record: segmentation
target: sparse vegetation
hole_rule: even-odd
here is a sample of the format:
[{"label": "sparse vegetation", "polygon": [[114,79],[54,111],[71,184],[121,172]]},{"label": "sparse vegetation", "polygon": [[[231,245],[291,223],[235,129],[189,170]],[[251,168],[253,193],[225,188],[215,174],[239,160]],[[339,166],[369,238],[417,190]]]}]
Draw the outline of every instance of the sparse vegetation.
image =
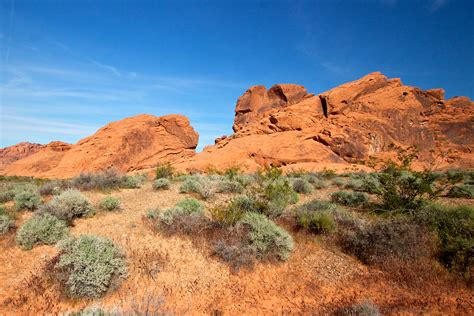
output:
[{"label": "sparse vegetation", "polygon": [[340,191],[338,191],[331,194],[331,200],[335,203],[347,206],[358,206],[367,202],[368,202],[368,197],[366,193],[360,192]]},{"label": "sparse vegetation", "polygon": [[65,221],[70,222],[77,217],[90,216],[94,214],[94,209],[92,205],[89,201],[80,191],[74,189],[70,189],[65,191],[58,196],[56,196],[47,204],[41,207],[40,211],[44,213],[50,213],[60,219]]},{"label": "sparse vegetation", "polygon": [[1,214],[0,212],[0,235],[4,235],[5,234],[11,229],[15,227],[15,221],[5,214]]},{"label": "sparse vegetation", "polygon": [[241,224],[249,228],[249,234],[248,236],[250,245],[256,249],[259,257],[274,256],[281,260],[287,260],[294,246],[292,237],[287,232],[267,218],[265,215],[248,211],[239,222]]},{"label": "sparse vegetation", "polygon": [[461,184],[462,185],[455,185],[451,187],[447,194],[448,197],[453,198],[465,198],[470,199],[474,198],[474,186]]},{"label": "sparse vegetation", "polygon": [[76,177],[70,180],[69,185],[74,188],[85,191],[90,190],[100,190],[105,191],[117,189],[122,188],[139,188],[143,183],[146,179],[146,175],[142,175],[140,174],[131,176],[119,173],[116,169],[108,169],[102,172],[96,173],[83,173]]},{"label": "sparse vegetation", "polygon": [[117,287],[120,281],[127,277],[127,267],[124,256],[121,250],[108,239],[92,236],[85,235],[78,238],[69,238],[59,243],[58,246],[61,251],[57,262],[54,266],[54,273],[56,278],[65,290],[66,294],[72,297],[83,298],[95,298],[103,296],[106,292]]},{"label": "sparse vegetation", "polygon": [[232,180],[224,179],[220,181],[219,181],[217,185],[217,189],[216,192],[219,193],[242,193],[244,189],[244,188],[241,183],[235,180]]},{"label": "sparse vegetation", "polygon": [[108,211],[113,211],[120,210],[121,208],[121,201],[117,197],[111,196],[107,196],[103,198],[99,203],[100,208],[105,210]]},{"label": "sparse vegetation", "polygon": [[383,220],[377,221],[355,231],[347,232],[343,239],[343,249],[349,253],[353,254],[363,262],[369,264],[383,265],[391,259],[397,259],[407,261],[423,257],[429,257],[432,253],[433,249],[433,240],[428,232],[422,226],[412,223],[406,219],[401,218],[399,219]]},{"label": "sparse vegetation", "polygon": [[28,250],[32,249],[35,245],[44,244],[49,245],[54,244],[67,236],[68,230],[65,222],[50,214],[44,213],[46,214],[41,214],[35,215],[21,226],[18,231],[16,238],[17,242],[23,249]]},{"label": "sparse vegetation", "polygon": [[174,169],[168,161],[167,163],[159,164],[157,166],[155,170],[155,179],[161,179],[165,178],[168,179],[172,178],[172,177],[174,173]]},{"label": "sparse vegetation", "polygon": [[214,190],[211,181],[207,178],[203,176],[187,176],[180,187],[180,193],[195,193],[203,199],[207,199],[211,198],[214,194]]},{"label": "sparse vegetation", "polygon": [[38,208],[41,202],[41,198],[38,193],[32,190],[21,190],[21,191],[15,194],[15,198],[14,198],[16,210],[29,210],[31,211],[34,210]]},{"label": "sparse vegetation", "polygon": [[474,266],[474,208],[470,206],[445,206],[437,204],[433,204],[427,206],[417,214],[418,221],[430,228],[435,232],[438,238],[439,247],[438,258],[446,267],[452,271],[463,274],[468,279],[472,279],[470,272]]},{"label": "sparse vegetation", "polygon": [[313,187],[307,180],[298,178],[293,183],[293,190],[298,193],[307,194],[313,192]]},{"label": "sparse vegetation", "polygon": [[168,190],[170,186],[170,182],[168,179],[164,178],[159,178],[154,181],[152,186],[154,190]]}]

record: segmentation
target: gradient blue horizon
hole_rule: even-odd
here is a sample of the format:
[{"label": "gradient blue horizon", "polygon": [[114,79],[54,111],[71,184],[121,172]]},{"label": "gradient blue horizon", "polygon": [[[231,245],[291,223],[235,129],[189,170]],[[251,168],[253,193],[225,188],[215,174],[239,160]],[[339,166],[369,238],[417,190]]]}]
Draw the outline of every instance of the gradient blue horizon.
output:
[{"label": "gradient blue horizon", "polygon": [[270,1],[39,1],[1,0],[0,5],[0,125],[0,148],[24,141],[43,143],[58,140],[74,143],[91,134],[106,123],[142,113],[161,115],[178,113],[189,117],[192,125],[200,134],[198,150],[213,142],[216,137],[232,133],[235,102],[250,86],[260,84],[268,87],[277,83],[292,83],[304,85],[311,93],[320,93],[375,71],[380,71],[390,77],[400,77],[404,83],[425,89],[445,88],[447,97],[462,95],[474,97],[474,1],[448,0]]}]

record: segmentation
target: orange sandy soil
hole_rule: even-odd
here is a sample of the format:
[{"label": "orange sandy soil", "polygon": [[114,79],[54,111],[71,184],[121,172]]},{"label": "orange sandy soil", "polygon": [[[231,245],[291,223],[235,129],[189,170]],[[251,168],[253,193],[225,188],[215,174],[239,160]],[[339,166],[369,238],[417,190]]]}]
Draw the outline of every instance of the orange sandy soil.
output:
[{"label": "orange sandy soil", "polygon": [[[234,274],[227,265],[212,255],[208,244],[185,236],[168,237],[152,231],[142,219],[148,209],[169,207],[186,196],[178,193],[179,183],[172,184],[171,190],[154,192],[149,181],[140,189],[123,190],[111,193],[122,200],[123,210],[119,212],[98,212],[94,217],[75,220],[72,235],[91,234],[112,238],[126,252],[129,269],[129,276],[116,291],[96,300],[72,300],[61,296],[57,286],[46,279],[44,271],[46,264],[58,251],[52,246],[39,246],[30,251],[24,251],[14,244],[14,232],[0,239],[0,315],[26,315],[53,314],[76,311],[88,306],[100,306],[108,310],[137,311],[141,314],[156,310],[179,314],[202,314],[221,313],[234,315],[251,314],[327,314],[342,306],[347,306],[370,299],[378,306],[383,314],[441,314],[472,315],[474,310],[473,291],[458,282],[449,281],[442,268],[412,273],[408,281],[396,277],[396,273],[389,273],[362,264],[354,258],[344,254],[324,238],[293,230],[286,225],[295,240],[295,249],[288,261],[283,263],[258,263],[252,271],[244,270]],[[301,197],[301,202],[316,197],[327,197],[327,191],[317,191],[310,196]],[[96,192],[84,192],[96,204],[105,194]],[[213,205],[232,196],[220,194],[206,205]],[[32,213],[22,213],[17,225],[27,219]]]}]

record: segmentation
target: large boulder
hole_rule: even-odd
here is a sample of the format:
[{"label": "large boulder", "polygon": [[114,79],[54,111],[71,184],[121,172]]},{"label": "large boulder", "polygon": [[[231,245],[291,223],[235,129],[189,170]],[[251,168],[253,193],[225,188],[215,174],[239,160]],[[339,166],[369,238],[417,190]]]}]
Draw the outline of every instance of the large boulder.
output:
[{"label": "large boulder", "polygon": [[472,150],[474,144],[473,127],[474,110],[472,101],[464,96],[444,101],[444,89],[433,89],[424,91],[419,88],[403,85],[400,79],[390,79],[377,71],[318,95],[308,94],[304,87],[296,85],[276,85],[267,90],[264,86],[255,86],[246,91],[237,101],[233,128],[235,133],[229,137],[217,139],[215,145],[206,147],[203,152],[179,163],[178,167],[184,169],[204,169],[210,166],[222,169],[234,165],[239,165],[245,169],[253,170],[268,164],[294,169],[301,168],[315,170],[330,166],[346,168],[354,164],[365,165],[371,156],[380,157],[394,156],[390,144],[402,146],[417,146],[421,152],[420,158],[427,166],[441,153],[448,154],[440,166],[472,168],[474,164]]},{"label": "large boulder", "polygon": [[3,173],[9,175],[20,175],[53,178],[65,178],[75,176],[83,172],[95,172],[111,168],[126,172],[153,167],[159,162],[171,161],[188,157],[194,155],[198,140],[198,135],[190,125],[186,117],[179,115],[170,115],[159,117],[148,115],[139,115],[108,124],[100,129],[93,135],[83,139],[73,145],[56,142],[50,143],[36,153],[15,162],[6,167]]}]

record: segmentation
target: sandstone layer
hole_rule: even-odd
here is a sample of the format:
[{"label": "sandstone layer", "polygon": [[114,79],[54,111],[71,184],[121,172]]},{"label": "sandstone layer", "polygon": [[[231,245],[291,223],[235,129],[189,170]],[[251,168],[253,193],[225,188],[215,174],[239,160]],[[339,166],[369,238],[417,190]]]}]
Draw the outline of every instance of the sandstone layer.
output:
[{"label": "sandstone layer", "polygon": [[198,135],[190,125],[186,117],[179,115],[170,115],[159,117],[143,114],[111,123],[101,128],[94,134],[72,145],[59,142],[53,142],[40,149],[35,153],[14,162],[5,167],[3,173],[9,175],[32,176],[50,178],[66,178],[78,175],[82,172],[93,172],[113,168],[126,172],[154,167],[159,162],[172,161],[194,155],[198,140]]},{"label": "sandstone layer", "polygon": [[439,161],[438,167],[454,167],[473,168],[474,120],[473,102],[468,98],[459,96],[445,101],[443,89],[422,90],[418,88],[404,85],[399,79],[390,79],[380,73],[376,72],[318,95],[309,94],[304,87],[291,84],[278,84],[267,90],[264,86],[253,86],[237,100],[233,129],[235,133],[229,137],[220,137],[213,146],[206,147],[203,152],[177,164],[178,168],[186,170],[202,170],[210,167],[222,169],[236,164],[247,170],[254,170],[264,165],[274,165],[289,169],[319,170],[325,167],[340,169],[349,167],[353,164],[360,166],[366,164],[371,156],[382,157],[393,155],[390,145],[416,146],[421,150],[420,158],[426,164],[432,163],[436,155],[444,153],[446,157]]},{"label": "sandstone layer", "polygon": [[24,158],[35,153],[45,146],[44,145],[33,143],[26,142],[22,142],[15,145],[0,149],[0,173],[7,166],[16,161]]}]

